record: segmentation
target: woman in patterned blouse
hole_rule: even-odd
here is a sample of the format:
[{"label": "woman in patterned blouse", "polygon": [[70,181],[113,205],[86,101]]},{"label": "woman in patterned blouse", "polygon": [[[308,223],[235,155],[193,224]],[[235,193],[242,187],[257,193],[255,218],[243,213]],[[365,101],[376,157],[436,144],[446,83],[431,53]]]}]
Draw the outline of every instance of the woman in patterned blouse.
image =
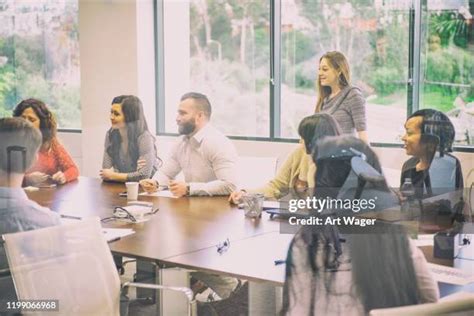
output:
[{"label": "woman in patterned blouse", "polygon": [[25,175],[25,185],[37,185],[48,180],[58,184],[63,184],[77,179],[79,172],[77,167],[69,154],[57,138],[57,124],[54,116],[43,102],[33,98],[21,101],[16,107],[13,112],[13,117],[22,117],[30,122],[41,131],[42,137],[42,144],[38,153],[38,159],[30,169],[28,169]]},{"label": "woman in patterned blouse", "polygon": [[144,115],[142,103],[138,97],[131,95],[122,95],[114,98],[112,102],[110,114],[111,127],[106,135],[102,169],[99,174],[104,181],[114,181],[118,182],[137,181],[152,177],[159,167],[159,161],[156,149],[154,136],[149,132],[146,120]]}]

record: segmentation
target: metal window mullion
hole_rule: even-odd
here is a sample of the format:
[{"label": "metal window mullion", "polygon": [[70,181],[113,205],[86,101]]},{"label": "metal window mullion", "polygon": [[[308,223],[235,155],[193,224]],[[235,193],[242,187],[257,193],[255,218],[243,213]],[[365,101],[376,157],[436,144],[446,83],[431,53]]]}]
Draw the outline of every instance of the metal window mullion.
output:
[{"label": "metal window mullion", "polygon": [[412,87],[413,91],[412,96],[412,108],[410,114],[416,111],[420,108],[420,93],[421,67],[421,37],[422,33],[421,30],[422,24],[421,26],[422,21],[421,17],[422,13],[422,2],[425,0],[414,0],[414,12],[413,45],[413,66]]},{"label": "metal window mullion", "polygon": [[270,71],[270,139],[281,138],[281,0],[270,0]]},{"label": "metal window mullion", "polygon": [[155,83],[156,87],[155,91],[156,105],[156,133],[159,134],[165,133],[165,102],[164,65],[164,1],[166,0],[154,0],[154,16],[155,26],[154,30],[155,42]]}]

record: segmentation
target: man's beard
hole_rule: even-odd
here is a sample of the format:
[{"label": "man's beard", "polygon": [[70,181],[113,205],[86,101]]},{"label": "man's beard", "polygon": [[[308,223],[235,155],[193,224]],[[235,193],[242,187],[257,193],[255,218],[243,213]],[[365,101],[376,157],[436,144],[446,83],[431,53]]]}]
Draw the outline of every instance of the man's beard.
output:
[{"label": "man's beard", "polygon": [[195,120],[190,121],[183,123],[182,124],[178,126],[178,131],[180,135],[189,135],[195,131],[196,127],[196,125]]}]

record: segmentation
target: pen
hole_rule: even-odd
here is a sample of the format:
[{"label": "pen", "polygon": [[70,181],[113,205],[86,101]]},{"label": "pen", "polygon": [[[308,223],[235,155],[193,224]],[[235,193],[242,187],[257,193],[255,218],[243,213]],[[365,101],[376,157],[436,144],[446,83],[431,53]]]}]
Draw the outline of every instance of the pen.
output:
[{"label": "pen", "polygon": [[286,262],[286,260],[275,260],[274,263],[275,265],[279,265],[287,263]]},{"label": "pen", "polygon": [[108,243],[111,243],[117,241],[121,239],[121,237],[117,237],[115,238],[114,238],[110,240],[108,240]]},{"label": "pen", "polygon": [[82,218],[80,217],[70,215],[60,214],[60,217],[63,218],[73,219],[82,220]]}]

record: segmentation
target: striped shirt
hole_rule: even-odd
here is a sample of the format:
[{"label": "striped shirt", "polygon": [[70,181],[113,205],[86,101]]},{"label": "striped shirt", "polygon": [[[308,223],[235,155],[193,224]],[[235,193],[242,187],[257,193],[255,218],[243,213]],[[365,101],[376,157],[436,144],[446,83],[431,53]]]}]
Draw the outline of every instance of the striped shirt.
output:
[{"label": "striped shirt", "polygon": [[330,99],[328,97],[322,102],[321,113],[327,113],[332,115],[338,123],[344,134],[355,134],[355,131],[359,132],[367,130],[366,105],[366,102],[359,88],[352,86],[346,86],[334,97]]}]

